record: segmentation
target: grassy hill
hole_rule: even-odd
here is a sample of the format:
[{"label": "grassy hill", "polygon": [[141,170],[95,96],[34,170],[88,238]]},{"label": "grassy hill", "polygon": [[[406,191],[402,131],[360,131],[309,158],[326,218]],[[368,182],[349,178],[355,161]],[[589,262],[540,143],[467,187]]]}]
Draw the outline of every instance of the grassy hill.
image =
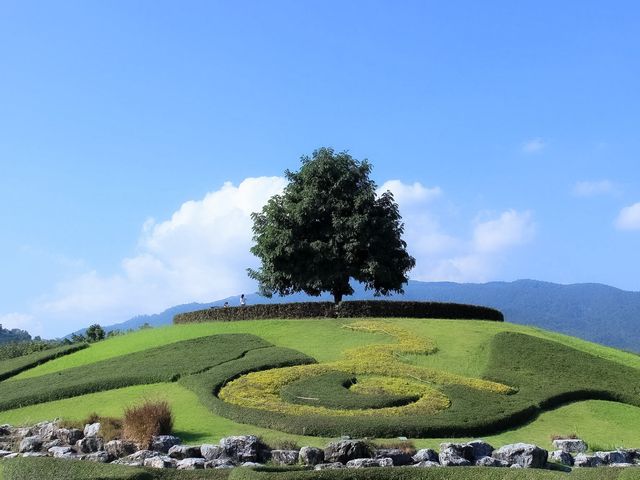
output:
[{"label": "grassy hill", "polygon": [[[192,443],[213,442],[232,434],[255,433],[272,442],[287,440],[310,445],[324,445],[329,437],[356,432],[378,437],[410,436],[418,447],[435,446],[444,439],[481,436],[498,445],[524,440],[550,448],[551,435],[576,433],[596,448],[640,446],[640,356],[539,329],[507,323],[476,321],[404,319],[372,320],[321,319],[317,320],[269,320],[178,325],[145,330],[114,337],[15,374],[0,384],[0,423],[25,424],[57,417],[79,421],[92,412],[119,417],[125,407],[144,398],[165,398],[173,405],[177,434]],[[316,378],[335,394],[320,399],[316,382],[304,382],[308,378]],[[340,386],[345,375],[355,378],[356,384],[349,389]],[[265,386],[277,385],[273,391],[258,393]],[[375,416],[366,414],[372,405],[377,407]],[[297,397],[319,399],[308,403]],[[244,375],[259,369],[267,372]]]}]

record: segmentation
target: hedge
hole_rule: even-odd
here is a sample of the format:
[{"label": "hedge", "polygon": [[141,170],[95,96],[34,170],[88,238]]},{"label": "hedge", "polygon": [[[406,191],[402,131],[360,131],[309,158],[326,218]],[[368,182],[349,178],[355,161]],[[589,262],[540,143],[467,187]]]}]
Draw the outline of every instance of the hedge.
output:
[{"label": "hedge", "polygon": [[16,375],[22,372],[59,357],[73,353],[85,348],[89,345],[85,343],[67,345],[40,351],[25,355],[0,361],[0,382]]},{"label": "hedge", "polygon": [[269,347],[269,343],[257,336],[246,334],[226,334],[198,338],[174,343],[41,376],[0,383],[0,410],[4,410],[96,392],[136,385],[175,381],[182,376],[201,372],[216,365],[242,357],[247,351]]},{"label": "hedge", "polygon": [[628,468],[591,468],[575,469],[568,473],[548,470],[532,469],[518,469],[475,467],[424,468],[402,467],[313,471],[289,470],[236,468],[232,469],[211,469],[190,471],[170,469],[153,469],[50,458],[16,458],[0,462],[6,480],[176,480],[382,480],[561,480],[640,480],[640,469]]},{"label": "hedge", "polygon": [[337,305],[331,302],[307,302],[272,304],[259,304],[240,307],[219,307],[178,314],[174,316],[173,322],[177,324],[219,321],[270,319],[338,318],[354,318],[358,317],[383,318],[427,318],[468,319],[498,321],[504,321],[503,313],[495,309],[480,306],[452,303],[408,301],[395,301],[375,300],[373,301],[344,301]]}]

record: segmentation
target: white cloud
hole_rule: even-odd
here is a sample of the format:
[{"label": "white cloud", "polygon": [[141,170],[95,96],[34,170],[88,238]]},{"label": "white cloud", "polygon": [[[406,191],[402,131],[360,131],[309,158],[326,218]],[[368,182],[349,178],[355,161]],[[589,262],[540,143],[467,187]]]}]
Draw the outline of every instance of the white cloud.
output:
[{"label": "white cloud", "polygon": [[524,153],[531,154],[539,152],[544,149],[548,145],[540,138],[534,138],[527,141],[522,144],[522,150]]},{"label": "white cloud", "polygon": [[592,181],[580,181],[575,184],[572,189],[572,194],[577,197],[590,197],[599,195],[614,194],[618,191],[613,182],[606,180]]},{"label": "white cloud", "polygon": [[227,182],[218,190],[207,194],[203,199],[185,202],[167,221],[147,220],[143,226],[137,255],[122,260],[118,274],[106,276],[94,271],[89,271],[57,286],[54,292],[38,302],[35,311],[38,317],[47,318],[48,333],[62,334],[93,323],[110,324],[123,321],[136,314],[157,312],[172,305],[195,301],[204,302],[255,290],[255,283],[247,277],[246,268],[255,265],[256,261],[249,251],[251,244],[251,213],[260,209],[272,195],[280,193],[286,184],[286,179],[279,177],[247,178],[237,186]]},{"label": "white cloud", "polygon": [[442,195],[442,191],[440,187],[436,186],[431,188],[423,186],[420,182],[415,182],[412,184],[406,184],[398,180],[388,180],[378,189],[377,193],[380,194],[388,190],[392,192],[397,203],[405,207],[409,206],[413,204],[427,202],[439,197]]},{"label": "white cloud", "polygon": [[514,246],[523,244],[529,241],[533,237],[534,229],[530,212],[518,212],[512,209],[502,213],[498,218],[485,221],[486,222],[478,222],[475,226],[473,234],[473,245],[475,251],[488,253],[497,252]]},{"label": "white cloud", "polygon": [[640,230],[640,202],[639,202],[632,205],[622,208],[617,217],[615,221],[615,225],[618,229],[623,230]]}]

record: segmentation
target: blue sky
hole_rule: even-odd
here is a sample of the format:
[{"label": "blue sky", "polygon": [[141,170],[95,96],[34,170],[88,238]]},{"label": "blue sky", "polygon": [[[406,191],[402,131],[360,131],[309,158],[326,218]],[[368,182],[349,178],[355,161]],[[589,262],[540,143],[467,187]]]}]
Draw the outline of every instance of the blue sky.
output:
[{"label": "blue sky", "polygon": [[564,283],[597,282],[640,291],[638,242],[640,238],[640,118],[640,36],[637,31],[640,9],[636,2],[540,1],[375,2],[191,1],[43,2],[3,0],[0,9],[0,323],[52,337],[96,321],[107,325],[178,303],[209,300],[254,289],[243,270],[251,264],[248,214],[281,188],[283,170],[298,168],[298,158],[320,146],[332,146],[373,162],[375,181],[395,191],[407,225],[407,242],[419,262],[412,278],[428,280],[480,281],[532,278]]}]

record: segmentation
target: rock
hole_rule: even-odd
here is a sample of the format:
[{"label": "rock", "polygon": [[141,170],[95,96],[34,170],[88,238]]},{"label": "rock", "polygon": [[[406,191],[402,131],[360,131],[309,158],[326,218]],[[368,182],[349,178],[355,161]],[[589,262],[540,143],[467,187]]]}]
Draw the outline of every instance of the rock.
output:
[{"label": "rock", "polygon": [[73,429],[59,428],[56,433],[58,439],[66,445],[75,445],[77,441],[83,438],[84,434],[80,429]]},{"label": "rock", "polygon": [[103,451],[100,451],[88,454],[84,457],[84,460],[91,461],[99,463],[108,463],[110,459],[109,460],[109,455],[106,451],[102,450]]},{"label": "rock", "polygon": [[320,464],[324,462],[324,451],[320,448],[305,446],[300,449],[299,454],[299,460],[302,464],[307,465],[315,465]]},{"label": "rock", "polygon": [[609,465],[609,466],[613,468],[622,468],[637,467],[637,465],[636,464],[628,463],[613,463]]},{"label": "rock", "polygon": [[271,459],[275,464],[282,465],[293,465],[298,462],[299,452],[298,450],[271,450]]},{"label": "rock", "polygon": [[32,452],[36,452],[40,450],[42,446],[43,442],[42,437],[35,435],[37,436],[31,436],[23,438],[20,442],[19,447],[19,453]]},{"label": "rock", "polygon": [[2,458],[8,459],[15,458],[19,456],[21,454],[17,453],[11,453],[7,455]]},{"label": "rock", "polygon": [[76,442],[75,446],[77,452],[86,454],[96,452],[103,449],[103,442],[101,438],[94,436],[87,436],[81,439]]},{"label": "rock", "polygon": [[111,463],[116,464],[132,466],[143,466],[145,460],[156,457],[161,456],[161,453],[155,451],[147,450],[140,450],[125,457],[116,460]]},{"label": "rock", "polygon": [[42,452],[26,452],[21,455],[24,457],[45,457],[50,456],[46,453]]},{"label": "rock", "polygon": [[426,461],[433,462],[439,462],[439,458],[438,454],[435,450],[431,449],[419,449],[413,457],[413,461],[417,463]]},{"label": "rock", "polygon": [[472,459],[465,457],[469,460],[477,461],[482,458],[491,457],[494,447],[486,442],[482,440],[474,440],[474,441],[467,443],[465,447],[471,448]]},{"label": "rock", "polygon": [[583,453],[587,451],[587,444],[583,440],[579,439],[557,439],[552,442],[555,448],[564,452],[569,453]]},{"label": "rock", "polygon": [[402,450],[400,449],[377,449],[374,454],[374,458],[391,458],[394,466],[404,466],[413,464],[413,458]]},{"label": "rock", "polygon": [[177,462],[176,466],[178,470],[187,470],[204,469],[205,460],[202,458],[187,458]]},{"label": "rock", "polygon": [[174,445],[169,449],[168,454],[169,457],[180,460],[188,458],[202,458],[200,446]]},{"label": "rock", "polygon": [[514,464],[510,466],[510,468],[515,469],[519,469],[524,468],[520,465],[518,464]]},{"label": "rock", "polygon": [[43,442],[48,442],[53,440],[57,438],[58,421],[53,421],[49,422],[41,422],[37,424],[32,427],[33,434],[40,436],[43,440]]},{"label": "rock", "polygon": [[[253,462],[245,462],[240,465],[243,467],[252,468],[263,467],[264,465],[264,464]],[[231,468],[233,468],[232,466]]]},{"label": "rock", "polygon": [[225,454],[224,448],[218,445],[208,444],[203,444],[200,448],[202,457],[209,461],[217,459],[224,457],[224,452]]},{"label": "rock", "polygon": [[7,436],[12,435],[12,432],[13,428],[11,425],[7,424],[2,424],[4,425],[0,425],[0,436]]},{"label": "rock", "polygon": [[71,447],[67,446],[56,446],[48,449],[48,452],[55,458],[63,458],[67,457],[72,454],[73,454],[73,450]]},{"label": "rock", "polygon": [[[205,468],[220,469],[234,468],[236,465],[231,459],[227,458],[220,458],[209,461],[205,462]],[[254,463],[252,462],[244,462],[247,463]]]},{"label": "rock", "polygon": [[511,464],[517,464],[525,468],[545,468],[548,457],[548,451],[531,444],[517,443],[516,444],[506,445],[493,452],[492,457],[505,461]]},{"label": "rock", "polygon": [[12,452],[8,450],[0,450],[0,458],[2,458],[6,456],[11,454]]},{"label": "rock", "polygon": [[325,462],[330,463],[334,463],[338,462],[346,464],[349,460],[371,457],[371,452],[369,447],[365,442],[358,440],[341,440],[343,441],[333,442],[328,444],[324,451]]},{"label": "rock", "polygon": [[169,468],[176,468],[177,462],[176,460],[167,456],[158,456],[154,457],[148,458],[143,461],[143,467],[160,469]]},{"label": "rock", "polygon": [[177,437],[172,435],[160,435],[152,437],[151,445],[150,446],[150,450],[159,452],[167,454],[169,450],[173,446],[181,444],[181,440]]},{"label": "rock", "polygon": [[554,462],[557,463],[568,466],[573,466],[574,460],[571,454],[562,450],[555,450],[550,453],[549,459]]},{"label": "rock", "polygon": [[261,442],[255,435],[247,435],[245,436],[235,436],[223,438],[219,442],[224,451],[224,455],[239,463],[250,462],[261,462],[269,458],[269,452],[268,447]]},{"label": "rock", "polygon": [[442,466],[468,466],[472,465],[471,461],[473,458],[473,449],[465,444],[443,443],[440,446],[439,461]]},{"label": "rock", "polygon": [[435,461],[430,461],[426,460],[424,461],[420,461],[420,462],[413,465],[413,467],[426,468],[437,467],[441,467],[443,466],[439,463]]},{"label": "rock", "polygon": [[602,465],[603,463],[601,459],[593,455],[589,455],[582,453],[575,456],[574,463],[574,467],[596,467]]},{"label": "rock", "polygon": [[382,467],[393,467],[393,460],[390,458],[380,458],[376,459],[370,458],[360,458],[358,459],[349,460],[346,464],[346,468],[359,468]]},{"label": "rock", "polygon": [[95,437],[99,435],[100,434],[101,424],[98,422],[90,424],[86,424],[84,428],[84,436],[87,437]]},{"label": "rock", "polygon": [[314,470],[325,470],[338,469],[345,468],[344,464],[343,464],[339,462],[333,462],[329,463],[323,463],[315,465]]},{"label": "rock", "polygon": [[58,439],[53,439],[55,440],[48,441],[44,443],[43,442],[42,448],[43,450],[47,450],[53,447],[64,446],[65,446],[63,442],[62,441]]},{"label": "rock", "polygon": [[510,465],[508,462],[501,460],[489,456],[485,456],[476,460],[475,463],[476,466],[487,467],[509,467]]},{"label": "rock", "polygon": [[135,444],[132,442],[124,440],[113,440],[104,444],[104,448],[111,458],[114,459],[121,458],[135,453],[137,449]]},{"label": "rock", "polygon": [[625,452],[619,451],[609,451],[607,452],[599,451],[592,454],[596,457],[602,460],[602,463],[606,464],[621,463],[630,463],[631,459]]},{"label": "rock", "polygon": [[16,428],[12,429],[11,434],[11,435],[16,438],[14,439],[21,440],[27,437],[34,436],[34,432],[32,431],[31,427],[18,427],[20,428]]}]

